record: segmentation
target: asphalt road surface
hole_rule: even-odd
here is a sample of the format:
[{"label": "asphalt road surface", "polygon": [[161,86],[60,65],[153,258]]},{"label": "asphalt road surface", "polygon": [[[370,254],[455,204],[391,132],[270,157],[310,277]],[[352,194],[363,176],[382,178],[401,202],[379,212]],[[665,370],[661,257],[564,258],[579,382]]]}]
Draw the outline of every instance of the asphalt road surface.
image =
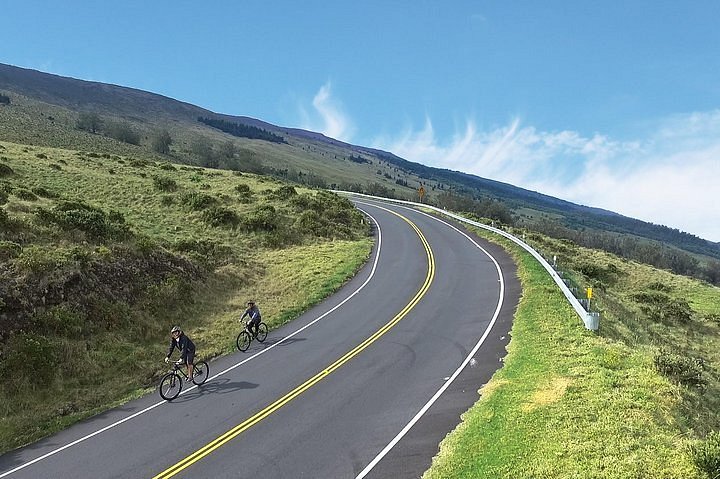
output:
[{"label": "asphalt road surface", "polygon": [[377,239],[371,260],[341,291],[286,326],[271,332],[264,344],[252,343],[249,350],[210,362],[211,376],[203,387],[186,388],[176,400],[166,403],[155,393],[106,412],[31,445],[0,456],[0,477],[21,478],[294,478],[419,477],[428,468],[441,440],[460,422],[460,415],[478,399],[477,391],[501,364],[520,290],[512,260],[499,248],[461,232],[461,228],[409,208],[357,198],[355,204],[369,215]]}]

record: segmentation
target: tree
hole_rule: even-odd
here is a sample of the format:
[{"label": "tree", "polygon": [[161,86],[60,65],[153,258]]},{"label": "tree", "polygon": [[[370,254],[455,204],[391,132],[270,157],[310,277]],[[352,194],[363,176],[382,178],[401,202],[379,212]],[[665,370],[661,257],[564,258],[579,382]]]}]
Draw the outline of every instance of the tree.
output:
[{"label": "tree", "polygon": [[204,167],[211,168],[218,168],[219,164],[216,153],[213,149],[213,146],[209,139],[205,137],[201,137],[193,143],[191,147],[192,154],[197,157],[197,164]]},{"label": "tree", "polygon": [[161,154],[170,154],[170,146],[172,143],[172,139],[167,129],[163,129],[155,133],[155,134],[151,141],[153,150]]},{"label": "tree", "polygon": [[116,122],[109,125],[107,129],[108,136],[109,136],[119,141],[135,145],[139,145],[140,141],[140,136],[132,127],[129,122],[123,121],[121,122]]},{"label": "tree", "polygon": [[98,132],[102,127],[103,122],[97,113],[91,112],[81,112],[77,121],[77,129],[84,130],[90,132],[94,134]]}]

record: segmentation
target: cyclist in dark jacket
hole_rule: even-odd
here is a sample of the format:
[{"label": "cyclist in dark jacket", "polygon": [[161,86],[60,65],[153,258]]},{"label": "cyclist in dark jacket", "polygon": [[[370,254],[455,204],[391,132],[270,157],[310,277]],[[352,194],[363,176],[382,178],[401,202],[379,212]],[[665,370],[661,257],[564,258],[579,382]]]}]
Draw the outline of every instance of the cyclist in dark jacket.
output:
[{"label": "cyclist in dark jacket", "polygon": [[180,352],[180,364],[184,364],[187,365],[188,382],[192,378],[194,367],[195,345],[183,332],[178,326],[174,326],[171,330],[171,340],[168,353],[165,358],[165,362],[168,363],[172,354],[173,350],[177,347]]},{"label": "cyclist in dark jacket", "polygon": [[255,336],[257,336],[259,329],[259,325],[261,321],[261,314],[257,306],[254,301],[248,301],[247,305],[248,307],[240,319],[241,323],[246,316],[249,317],[248,326],[249,331]]}]

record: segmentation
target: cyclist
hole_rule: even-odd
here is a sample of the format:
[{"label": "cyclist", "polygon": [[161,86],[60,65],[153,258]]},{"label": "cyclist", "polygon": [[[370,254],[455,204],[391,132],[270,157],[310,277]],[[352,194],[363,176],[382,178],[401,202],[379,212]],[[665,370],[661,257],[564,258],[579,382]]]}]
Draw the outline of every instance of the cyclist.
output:
[{"label": "cyclist", "polygon": [[195,345],[190,338],[185,335],[179,326],[174,326],[170,333],[172,337],[168,353],[165,358],[165,362],[168,363],[172,354],[173,350],[177,347],[180,352],[180,360],[177,364],[183,364],[187,365],[187,381],[191,380],[193,373],[194,367]]},{"label": "cyclist", "polygon": [[254,301],[248,301],[247,304],[248,307],[243,314],[240,319],[241,323],[246,316],[249,317],[248,325],[248,329],[253,336],[256,337],[259,331],[259,325],[261,321],[261,314],[257,306]]}]

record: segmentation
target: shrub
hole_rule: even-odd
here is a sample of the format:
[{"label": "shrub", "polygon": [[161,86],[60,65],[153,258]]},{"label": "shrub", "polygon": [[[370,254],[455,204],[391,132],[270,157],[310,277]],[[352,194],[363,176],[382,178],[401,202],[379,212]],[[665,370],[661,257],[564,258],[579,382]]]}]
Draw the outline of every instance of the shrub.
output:
[{"label": "shrub", "polygon": [[235,212],[225,208],[217,206],[215,206],[203,212],[202,216],[203,220],[212,226],[217,227],[225,226],[234,227],[238,224],[240,220],[238,216]]},{"label": "shrub", "polygon": [[187,206],[191,209],[197,211],[205,209],[216,204],[217,203],[217,199],[209,195],[201,193],[192,192],[182,195],[181,199],[181,203]]},{"label": "shrub", "polygon": [[642,292],[632,295],[632,298],[639,303],[642,311],[652,320],[660,322],[679,323],[687,323],[692,319],[693,311],[688,302],[684,299],[675,299],[662,292],[655,291],[649,292]]},{"label": "shrub", "polygon": [[160,198],[160,204],[163,206],[169,206],[175,203],[175,198],[171,195],[165,195]]},{"label": "shrub", "polygon": [[273,191],[268,195],[269,197],[281,200],[286,200],[291,198],[297,195],[297,192],[294,187],[289,185],[285,185]]},{"label": "shrub", "polygon": [[243,218],[242,223],[243,229],[250,231],[273,231],[279,227],[279,217],[275,209],[272,205],[263,205],[260,206]]},{"label": "shrub", "polygon": [[239,193],[251,193],[251,190],[249,186],[245,184],[239,184],[234,187],[235,191],[236,191]]},{"label": "shrub", "polygon": [[161,191],[168,192],[176,191],[178,186],[176,181],[168,177],[154,176],[153,179],[153,184],[155,188]]},{"label": "shrub", "polygon": [[0,205],[4,205],[8,200],[8,194],[4,191],[0,191]]},{"label": "shrub", "polygon": [[159,165],[159,167],[160,169],[168,171],[175,171],[178,169],[170,163],[166,162]]},{"label": "shrub", "polygon": [[135,145],[140,145],[140,136],[132,127],[128,122],[117,122],[109,125],[107,129],[108,136],[119,141]]},{"label": "shrub", "polygon": [[11,104],[11,100],[10,97],[4,94],[0,94],[0,104],[6,105],[10,105]]},{"label": "shrub", "polygon": [[15,190],[14,189],[13,194],[20,199],[28,201],[34,201],[38,200],[38,197],[32,192],[28,190],[21,188],[19,188]]},{"label": "shrub", "polygon": [[17,257],[21,254],[22,250],[21,245],[10,241],[0,241],[0,261],[7,261],[13,259]]},{"label": "shrub", "polygon": [[14,174],[14,170],[9,166],[2,163],[0,163],[0,177],[5,177],[10,176]]},{"label": "shrub", "polygon": [[697,467],[702,471],[706,473],[708,477],[713,479],[720,478],[720,432],[715,431],[708,434],[705,440],[693,446],[691,450],[693,459]]},{"label": "shrub", "polygon": [[61,171],[62,169],[63,168],[59,165],[55,163],[54,163],[50,165],[50,168],[54,169],[58,171]]},{"label": "shrub", "polygon": [[666,376],[683,384],[699,387],[704,387],[707,382],[703,374],[704,370],[704,361],[700,358],[690,358],[661,349],[655,356],[654,361],[655,366],[658,371]]},{"label": "shrub", "polygon": [[31,320],[34,324],[35,331],[51,331],[57,334],[73,337],[84,335],[92,332],[89,328],[92,324],[82,313],[75,311],[64,305],[59,305],[42,312],[35,314]]},{"label": "shrub", "polygon": [[31,191],[36,195],[40,197],[49,198],[57,198],[59,195],[56,193],[50,191],[45,188],[41,187],[34,187]]},{"label": "shrub", "polygon": [[107,239],[111,238],[122,239],[130,236],[130,231],[122,214],[114,211],[107,213],[100,209],[77,201],[64,201],[58,205],[51,211],[40,209],[37,214],[40,219],[47,222],[56,224],[66,231],[76,229],[82,231],[92,238],[101,239]]},{"label": "shrub", "polygon": [[42,153],[38,153],[37,155],[36,153],[36,157],[40,159],[46,159],[48,158],[46,154]]}]

